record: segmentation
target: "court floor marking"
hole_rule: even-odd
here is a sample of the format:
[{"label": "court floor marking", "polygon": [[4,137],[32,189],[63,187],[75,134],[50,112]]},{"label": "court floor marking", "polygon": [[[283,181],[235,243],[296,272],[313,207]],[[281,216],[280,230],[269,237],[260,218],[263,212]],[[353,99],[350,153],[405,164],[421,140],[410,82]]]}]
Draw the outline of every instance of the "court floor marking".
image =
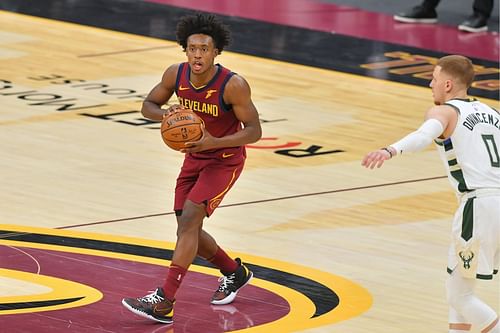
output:
[{"label": "court floor marking", "polygon": [[119,51],[109,52],[90,54],[79,55],[76,57],[81,58],[97,57],[121,54],[135,53],[142,52],[146,52],[154,50],[163,49],[169,49],[178,47],[173,45],[170,45],[166,46],[162,46],[152,47],[137,49],[128,49]]},{"label": "court floor marking", "polygon": [[[305,278],[325,287],[335,293],[340,301],[337,306],[323,311],[318,315],[314,314],[318,311],[317,306],[309,296],[284,284],[277,283],[263,277],[252,280],[252,284],[275,293],[286,299],[290,306],[290,312],[282,318],[276,321],[244,330],[244,332],[262,332],[304,329],[325,325],[345,320],[360,315],[371,307],[373,300],[369,292],[361,286],[342,277],[315,269],[273,259],[240,253],[233,254],[245,257],[256,266],[286,273]],[[164,266],[168,266],[170,261],[166,259],[153,257],[139,253],[114,252],[111,248],[104,250],[96,248],[92,248],[90,243],[87,247],[80,247],[65,240],[59,244],[57,242],[43,243],[43,239],[29,237],[25,240],[0,239],[0,245],[15,246],[59,251],[127,260]],[[0,229],[21,235],[26,234],[37,234],[41,236],[60,238],[72,238],[76,240],[98,242],[125,244],[161,249],[174,249],[174,243],[137,238],[93,233],[87,232],[67,231],[44,228],[12,225],[0,225]],[[193,264],[189,270],[210,275],[219,275],[218,269],[201,265]]]},{"label": "court floor marking", "polygon": [[[305,197],[315,196],[361,190],[375,188],[420,182],[436,180],[445,178],[448,176],[436,176],[426,178],[407,180],[395,182],[347,188],[325,191],[292,195],[274,198],[258,200],[221,205],[217,208],[223,208],[247,205],[293,199]],[[56,227],[53,229],[67,229],[97,225],[136,220],[147,218],[172,215],[175,213],[171,210],[170,212],[158,213],[136,216],[115,219],[92,222],[79,224]]]}]

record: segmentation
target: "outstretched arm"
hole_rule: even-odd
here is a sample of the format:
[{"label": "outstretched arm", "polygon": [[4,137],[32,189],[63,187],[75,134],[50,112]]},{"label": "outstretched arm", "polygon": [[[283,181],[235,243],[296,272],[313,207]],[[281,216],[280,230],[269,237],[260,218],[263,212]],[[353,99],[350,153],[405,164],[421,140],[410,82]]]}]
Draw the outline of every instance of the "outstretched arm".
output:
[{"label": "outstretched arm", "polygon": [[363,159],[361,164],[366,167],[372,169],[375,167],[380,168],[386,160],[404,152],[414,152],[422,150],[430,144],[434,140],[439,137],[446,138],[452,134],[456,125],[457,115],[455,110],[451,106],[445,105],[432,107],[426,114],[426,121],[415,131],[409,134],[400,140],[387,147],[368,153]]}]

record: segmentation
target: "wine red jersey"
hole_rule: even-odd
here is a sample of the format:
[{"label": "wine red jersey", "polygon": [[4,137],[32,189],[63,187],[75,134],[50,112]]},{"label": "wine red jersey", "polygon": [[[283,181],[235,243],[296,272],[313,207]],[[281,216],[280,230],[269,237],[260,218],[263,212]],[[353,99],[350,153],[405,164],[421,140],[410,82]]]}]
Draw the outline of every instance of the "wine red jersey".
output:
[{"label": "wine red jersey", "polygon": [[[197,88],[192,85],[190,81],[190,65],[186,62],[180,65],[177,75],[175,88],[175,92],[181,105],[194,111],[204,122],[206,130],[214,137],[223,137],[234,133],[242,129],[242,123],[236,118],[231,105],[227,105],[223,100],[224,90],[227,83],[234,73],[219,64],[216,64],[216,73],[207,85],[203,87]],[[231,147],[197,153],[193,153],[193,156],[204,158],[224,154],[224,156],[245,156],[245,146],[239,147]]]}]

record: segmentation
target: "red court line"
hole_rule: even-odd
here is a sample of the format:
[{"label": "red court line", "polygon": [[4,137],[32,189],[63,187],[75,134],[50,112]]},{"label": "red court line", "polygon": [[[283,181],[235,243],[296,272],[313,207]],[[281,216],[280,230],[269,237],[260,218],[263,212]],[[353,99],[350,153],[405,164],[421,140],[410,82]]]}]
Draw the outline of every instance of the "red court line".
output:
[{"label": "red court line", "polygon": [[395,22],[391,15],[366,11],[358,8],[321,2],[313,0],[258,0],[246,1],[224,0],[144,0],[151,2],[226,15],[315,30],[403,45],[447,53],[456,53],[471,57],[489,60],[498,62],[499,57],[500,39],[497,32],[472,33],[460,32],[455,26],[411,24]]}]

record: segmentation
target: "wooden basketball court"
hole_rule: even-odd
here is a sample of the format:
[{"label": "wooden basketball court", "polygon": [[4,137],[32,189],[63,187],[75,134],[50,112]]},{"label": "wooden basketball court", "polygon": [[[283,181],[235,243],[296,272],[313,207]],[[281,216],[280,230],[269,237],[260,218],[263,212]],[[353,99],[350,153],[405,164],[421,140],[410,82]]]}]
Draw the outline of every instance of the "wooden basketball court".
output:
[{"label": "wooden basketball court", "polygon": [[[208,312],[206,321],[226,320],[212,332],[236,330],[252,332],[415,332],[445,332],[447,328],[447,308],[444,286],[450,222],[457,203],[434,148],[390,161],[383,169],[368,171],[359,164],[365,152],[387,145],[417,127],[432,102],[430,88],[232,52],[224,51],[217,61],[247,78],[262,120],[263,138],[249,147],[246,169],[215,214],[204,223],[207,229],[226,250],[263,269],[275,269],[319,282],[340,297],[339,305],[319,316],[309,300],[263,277],[255,279],[241,303],[226,311],[224,319]],[[157,124],[140,117],[141,101],[169,64],[186,60],[176,42],[19,14],[0,10],[0,102],[0,149],[1,153],[0,212],[0,257],[0,303],[19,302],[19,297],[42,294],[62,287],[55,281],[42,280],[54,260],[91,264],[94,256],[98,267],[109,268],[103,253],[85,246],[68,249],[66,243],[40,243],[40,236],[27,240],[11,238],[16,234],[64,237],[174,249],[176,224],[172,210],[174,184],[183,156],[163,144]],[[104,312],[120,319],[106,324],[106,332],[194,332],[188,324],[196,314],[190,313],[190,305],[206,301],[186,291],[181,318],[170,328],[160,325],[133,327],[145,324],[122,309],[120,303],[107,302]],[[101,288],[115,297],[139,296],[162,281],[169,260],[145,259],[140,254],[112,255],[114,260],[156,265],[151,275],[145,267],[140,284],[112,291],[108,285]],[[26,311],[22,321],[16,311],[0,315],[0,327],[10,327],[8,332],[26,332],[22,322],[36,318],[40,328],[64,309],[53,308],[48,311]],[[191,284],[208,295],[216,283],[217,270],[194,264]],[[499,307],[499,279],[479,284],[479,295],[498,311]],[[252,312],[252,300],[264,299],[269,293],[275,316],[259,327],[259,312]],[[133,267],[116,265],[109,273],[117,283],[126,284]],[[101,298],[93,291],[83,292],[96,298],[72,308],[75,323],[86,308]],[[18,256],[27,259],[24,271],[41,277],[14,274]],[[71,332],[100,332],[94,326],[70,326]],[[88,272],[61,262],[55,272],[70,268],[84,277]],[[478,97],[492,107],[500,107],[497,99]],[[228,327],[227,317],[239,323]]]}]

